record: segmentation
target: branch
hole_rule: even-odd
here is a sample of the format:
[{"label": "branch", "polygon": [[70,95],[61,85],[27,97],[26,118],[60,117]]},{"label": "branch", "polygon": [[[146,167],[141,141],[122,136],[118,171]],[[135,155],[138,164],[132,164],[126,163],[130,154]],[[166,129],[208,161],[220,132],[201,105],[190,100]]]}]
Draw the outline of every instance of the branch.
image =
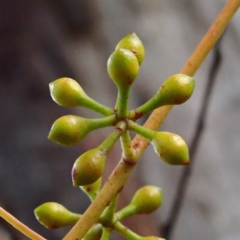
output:
[{"label": "branch", "polygon": [[[137,135],[132,141],[132,145],[136,152],[136,157],[133,159],[121,159],[121,160],[95,199],[78,222],[74,226],[62,240],[81,240],[93,224],[97,222],[99,217],[105,208],[110,202],[113,197],[121,190],[128,178],[138,160],[148,145],[148,141],[145,139]],[[185,65],[181,71],[181,73],[192,76],[196,72],[207,55],[219,38],[227,26],[234,14],[240,6],[240,0],[229,0],[215,21]],[[144,126],[153,130],[157,130],[160,126],[170,111],[173,106],[166,106],[155,110],[148,119]]]},{"label": "branch", "polygon": [[26,236],[33,240],[46,240],[46,239],[39,235],[35,232],[22,223],[9,213],[1,207],[0,208],[0,217],[1,217],[12,225],[13,227],[17,229],[21,232]]},{"label": "branch", "polygon": [[217,74],[222,61],[222,57],[220,45],[222,39],[221,37],[219,41],[216,45],[214,49],[214,54],[211,68],[209,73],[208,80],[203,98],[201,109],[200,108],[198,119],[196,126],[195,132],[193,135],[193,139],[189,150],[191,158],[191,163],[188,167],[184,168],[181,176],[179,182],[175,195],[168,219],[167,220],[160,232],[161,232],[166,239],[171,240],[173,232],[180,214],[186,195],[187,188],[190,180],[191,174],[193,170],[195,161],[195,156],[202,136],[205,128],[205,122],[209,105],[211,95],[216,79]]}]

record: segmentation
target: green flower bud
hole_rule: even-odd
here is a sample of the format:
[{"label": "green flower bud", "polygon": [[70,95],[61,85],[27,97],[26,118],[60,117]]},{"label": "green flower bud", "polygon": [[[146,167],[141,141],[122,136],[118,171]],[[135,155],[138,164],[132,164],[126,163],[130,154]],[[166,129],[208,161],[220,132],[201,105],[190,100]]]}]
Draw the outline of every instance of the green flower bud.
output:
[{"label": "green flower bud", "polygon": [[62,227],[74,224],[78,221],[81,216],[81,215],[74,213],[71,212],[63,206],[57,203],[53,202],[48,202],[41,205],[34,210],[34,213],[38,221],[44,226],[49,229],[53,229]]},{"label": "green flower bud", "polygon": [[[121,121],[116,124],[114,131],[96,148],[92,149],[88,151],[83,154],[76,160],[72,169],[72,177],[73,185],[75,186],[79,186],[92,184],[96,182],[102,175],[104,168],[107,155],[109,151],[110,151],[117,141],[126,127],[126,123],[122,121]],[[100,189],[101,182],[99,182],[95,184],[97,185],[90,186],[93,187],[93,191],[96,191],[99,187]]]},{"label": "green flower bud", "polygon": [[188,148],[186,142],[178,135],[172,133],[166,132],[156,132],[152,141],[151,142],[157,155],[160,156],[163,161],[169,164],[174,165],[188,165],[189,163],[189,157]]},{"label": "green flower bud", "polygon": [[[126,123],[123,121],[119,121],[116,125],[114,131],[96,148],[92,149],[88,151],[83,154],[76,160],[72,169],[72,177],[73,185],[75,186],[79,186],[92,184],[96,182],[102,175],[104,169],[106,158],[108,153],[113,147],[119,138],[126,127]],[[96,191],[99,187],[100,189],[101,182],[99,182],[95,184],[97,185],[90,186],[93,187],[93,191]]]},{"label": "green flower bud", "polygon": [[182,74],[176,74],[169,77],[165,80],[157,94],[159,98],[159,102],[161,102],[161,106],[166,105],[178,105],[183,103],[189,99],[191,97],[194,90],[195,84],[195,79],[192,77]]},{"label": "green flower bud", "polygon": [[72,115],[68,115],[61,117],[54,122],[51,128],[50,132],[48,136],[49,139],[54,141],[59,144],[66,146],[73,146],[75,145],[83,139],[89,132],[102,127],[110,126],[114,123],[115,119],[114,115],[105,118],[95,119],[87,119],[80,117]]},{"label": "green flower bud", "polygon": [[107,151],[106,153],[106,149],[102,149],[96,148],[88,151],[81,155],[75,162],[72,169],[72,176],[73,186],[79,186],[91,184],[97,181],[102,175],[104,169]]},{"label": "green flower bud", "polygon": [[66,116],[61,117],[54,122],[51,129],[48,137],[49,139],[54,141],[59,144],[67,146],[72,146],[78,143],[79,142],[92,130],[91,121],[77,116],[70,115],[66,115]]},{"label": "green flower bud", "polygon": [[138,74],[139,70],[139,65],[138,60],[134,53],[127,49],[120,48],[116,50],[110,55],[110,56],[107,63],[107,67],[108,73],[110,77],[119,88],[129,88],[134,81]]},{"label": "green flower bud", "polygon": [[81,187],[82,190],[88,195],[92,202],[94,200],[96,196],[99,192],[101,187],[102,180],[101,176],[98,180],[91,184],[86,185],[82,186]]},{"label": "green flower bud", "polygon": [[81,106],[81,103],[87,96],[79,84],[74,80],[70,78],[64,77],[54,81],[49,84],[50,92],[52,98],[58,105],[66,107],[72,107]]},{"label": "green flower bud", "polygon": [[182,74],[176,74],[166,79],[159,90],[158,91],[155,96],[139,107],[137,109],[130,111],[129,116],[130,119],[134,119],[135,120],[149,112],[150,112],[159,107],[166,105],[178,105],[183,103],[188,100],[191,96],[194,90],[195,84],[195,79],[192,77]]},{"label": "green flower bud", "polygon": [[103,229],[102,225],[100,224],[96,224],[92,226],[92,227],[84,237],[83,240],[100,240],[102,235]]},{"label": "green flower bud", "polygon": [[141,214],[149,214],[155,211],[161,206],[162,202],[162,198],[163,198],[162,194],[162,190],[160,188],[153,186],[146,186],[141,188],[135,193],[135,194],[130,204],[131,205],[135,206],[135,215],[136,213]]},{"label": "green flower bud", "polygon": [[61,78],[54,81],[49,84],[50,92],[52,99],[59,105],[65,107],[75,107],[79,106],[87,108],[106,116],[113,114],[113,109],[111,109],[97,102],[88,96],[81,87],[76,81],[70,78],[64,77],[65,78]]},{"label": "green flower bud", "polygon": [[121,39],[119,43],[117,44],[116,49],[122,48],[127,49],[133,52],[137,58],[140,66],[142,62],[143,62],[145,54],[145,51],[143,43],[141,41],[135,33],[132,33]]}]

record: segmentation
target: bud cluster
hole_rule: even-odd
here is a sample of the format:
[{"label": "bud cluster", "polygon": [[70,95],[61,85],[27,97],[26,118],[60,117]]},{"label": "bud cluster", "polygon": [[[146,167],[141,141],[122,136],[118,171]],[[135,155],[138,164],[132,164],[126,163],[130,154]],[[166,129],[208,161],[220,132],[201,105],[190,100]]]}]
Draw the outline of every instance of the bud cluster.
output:
[{"label": "bud cluster", "polygon": [[[111,80],[112,80],[118,89],[118,94],[114,110],[99,103],[87,95],[79,84],[73,79],[65,77],[58,79],[49,84],[50,92],[52,99],[59,105],[65,107],[82,107],[90,109],[102,115],[102,118],[90,119],[72,115],[68,115],[58,118],[53,124],[49,134],[48,138],[59,144],[66,146],[73,146],[80,142],[87,134],[94,130],[112,126],[114,128],[111,134],[98,146],[84,153],[78,157],[73,166],[71,175],[73,186],[81,188],[89,197],[92,202],[102,187],[102,176],[109,151],[112,149],[116,142],[120,139],[123,152],[123,157],[128,159],[128,161],[134,160],[134,150],[132,146],[129,131],[133,131],[148,139],[152,144],[155,151],[160,158],[168,164],[175,165],[187,165],[189,161],[188,147],[184,140],[179,136],[175,134],[167,132],[155,132],[137,124],[136,120],[157,108],[166,105],[175,105],[182,104],[190,98],[193,92],[195,84],[194,78],[183,74],[176,74],[166,79],[158,91],[149,101],[133,110],[129,110],[128,105],[130,90],[138,74],[145,55],[144,45],[135,33],[131,33],[122,39],[117,45],[115,50],[110,56],[107,62],[107,71]],[[145,186],[137,191],[132,200],[127,206],[116,212],[117,195],[104,211],[97,224],[92,227],[83,239],[99,239],[110,229],[117,231],[126,237],[126,231],[122,232],[123,227],[119,221],[134,214],[149,214],[157,210],[162,205],[162,189],[152,186]],[[36,217],[41,224],[50,229],[61,227],[75,223],[81,216],[68,210],[60,204],[50,202],[41,205],[34,210]],[[142,237],[138,236],[137,238],[132,237],[131,239],[161,239],[154,237]]]}]

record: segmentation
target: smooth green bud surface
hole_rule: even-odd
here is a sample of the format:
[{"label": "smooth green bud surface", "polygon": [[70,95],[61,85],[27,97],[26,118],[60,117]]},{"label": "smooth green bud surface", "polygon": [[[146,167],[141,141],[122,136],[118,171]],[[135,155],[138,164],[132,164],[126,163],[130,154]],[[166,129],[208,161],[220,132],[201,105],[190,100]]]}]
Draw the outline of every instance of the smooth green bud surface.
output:
[{"label": "smooth green bud surface", "polygon": [[100,224],[96,224],[92,226],[92,227],[84,237],[83,240],[100,240],[102,235],[103,229],[102,225]]},{"label": "smooth green bud surface", "polygon": [[85,119],[77,116],[71,115],[67,115],[62,117],[61,117],[54,122],[52,126],[48,137],[49,139],[54,141],[59,144],[66,146],[73,146],[82,140],[92,129],[91,122],[89,119]]},{"label": "smooth green bud surface", "polygon": [[171,76],[165,80],[157,94],[159,97],[162,106],[163,105],[176,105],[181,104],[188,100],[191,97],[194,90],[195,84],[195,79],[192,77],[182,74],[178,74]]},{"label": "smooth green bud surface", "polygon": [[141,41],[135,33],[132,33],[126,36],[122,39],[121,39],[119,43],[117,44],[116,49],[122,48],[127,49],[133,52],[137,58],[140,66],[142,62],[143,62],[145,54],[145,51],[143,43]]},{"label": "smooth green bud surface", "polygon": [[167,132],[156,132],[154,138],[151,142],[157,155],[160,156],[163,161],[169,164],[174,165],[188,165],[189,163],[189,157],[188,148],[186,143],[179,135]]},{"label": "smooth green bud surface", "polygon": [[155,211],[161,206],[163,197],[162,192],[163,191],[159,188],[154,186],[146,186],[141,188],[135,193],[135,194],[130,204],[131,205],[133,205],[137,208],[136,213],[143,214],[149,214]]},{"label": "smooth green bud surface", "polygon": [[34,213],[38,221],[44,226],[49,229],[53,229],[62,227],[74,224],[79,220],[80,216],[81,215],[77,214],[71,212],[63,206],[60,204],[53,202],[48,202],[41,205],[34,210]]},{"label": "smooth green bud surface", "polygon": [[79,84],[74,80],[70,78],[64,77],[65,78],[61,78],[54,81],[49,84],[50,92],[52,98],[58,105],[66,107],[74,107],[79,106],[81,105],[81,101],[83,101],[86,96],[85,92],[83,90]]},{"label": "smooth green bud surface", "polygon": [[73,186],[79,186],[91,184],[97,181],[102,175],[104,169],[106,157],[106,150],[104,149],[100,149],[96,148],[88,151],[81,155],[75,162],[72,169],[72,176]]},{"label": "smooth green bud surface", "polygon": [[120,48],[116,50],[110,55],[110,56],[107,63],[107,70],[110,77],[118,87],[122,88],[131,86],[138,74],[139,70],[139,65],[138,60],[134,53],[127,49]]}]

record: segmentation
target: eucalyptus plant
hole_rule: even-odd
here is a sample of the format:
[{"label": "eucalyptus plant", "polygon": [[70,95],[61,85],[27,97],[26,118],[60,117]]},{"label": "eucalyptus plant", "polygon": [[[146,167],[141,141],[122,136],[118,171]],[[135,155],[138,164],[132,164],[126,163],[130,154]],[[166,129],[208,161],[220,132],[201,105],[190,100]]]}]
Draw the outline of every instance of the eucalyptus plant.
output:
[{"label": "eucalyptus plant", "polygon": [[[62,240],[108,240],[113,231],[117,231],[125,238],[131,240],[163,240],[163,238],[152,236],[141,236],[124,226],[121,221],[126,218],[136,214],[149,214],[157,210],[163,202],[163,190],[157,186],[144,186],[137,190],[129,204],[117,211],[116,206],[121,190],[145,149],[150,142],[158,157],[167,164],[174,165],[186,165],[190,164],[187,144],[181,137],[173,133],[158,131],[158,129],[174,105],[182,104],[190,98],[194,90],[195,82],[193,76],[207,55],[221,35],[240,5],[240,0],[229,0],[217,18],[180,72],[167,78],[153,97],[142,105],[134,109],[129,109],[128,102],[131,89],[138,75],[140,67],[144,59],[145,50],[143,44],[136,34],[132,33],[120,40],[107,62],[107,70],[110,78],[115,84],[118,90],[115,106],[113,109],[99,103],[87,95],[77,81],[66,77],[58,79],[49,84],[51,97],[59,105],[65,107],[83,107],[101,114],[103,118],[90,119],[78,116],[68,115],[59,118],[52,125],[48,138],[59,144],[66,146],[72,146],[78,144],[90,132],[100,128],[113,127],[112,131],[99,146],[94,146],[77,158],[69,175],[72,179],[73,186],[79,188],[86,193],[92,202],[84,214],[74,213],[58,203],[52,202],[43,203],[33,211],[40,224],[50,229],[58,228],[74,224],[72,228]],[[118,140],[121,142],[122,156],[118,164],[104,184],[102,181],[102,174],[106,164],[108,154]],[[28,237],[35,240],[44,240],[44,238],[26,226],[5,210],[0,207],[0,216]],[[136,120],[153,111],[146,123],[142,126],[138,124]],[[137,133],[136,137],[132,140],[130,136],[130,131]]]},{"label": "eucalyptus plant", "polygon": [[[110,78],[115,84],[118,90],[118,93],[114,110],[97,102],[91,98],[85,93],[80,85],[74,80],[66,77],[58,79],[49,84],[51,97],[58,105],[66,107],[83,107],[102,114],[104,118],[92,119],[88,119],[78,116],[69,115],[61,117],[54,122],[50,131],[48,138],[59,144],[66,146],[71,146],[80,142],[89,132],[99,128],[113,127],[113,131],[99,146],[95,146],[77,158],[73,166],[71,175],[73,186],[80,187],[89,197],[93,202],[101,187],[101,181],[108,154],[118,140],[120,140],[123,152],[124,161],[129,162],[134,161],[135,150],[131,145],[131,138],[129,132],[132,131],[142,136],[152,143],[154,149],[159,158],[168,164],[175,165],[185,165],[189,164],[189,156],[187,144],[181,137],[173,133],[152,131],[136,123],[138,119],[157,108],[166,105],[176,105],[181,104],[188,100],[193,93],[195,85],[195,78],[182,74],[175,74],[166,79],[155,95],[149,101],[135,109],[130,110],[128,104],[131,89],[136,79],[139,72],[140,66],[144,59],[144,46],[142,42],[135,33],[131,33],[123,38],[117,45],[115,50],[110,56],[107,62],[107,70]],[[120,210],[116,212],[116,206],[119,194],[117,193],[99,218],[96,226],[96,222],[84,237],[84,239],[102,239],[109,239],[112,231],[117,231],[129,240],[152,239],[157,239],[157,237],[146,237],[140,236],[124,226],[121,222],[122,219],[137,214],[149,214],[155,211],[161,206],[163,199],[162,189],[155,186],[145,186],[138,190],[129,204]],[[36,217],[41,224],[48,228],[55,228],[73,224],[81,218],[80,214],[71,212],[58,203],[53,203],[49,202],[41,205],[34,210]]]}]

